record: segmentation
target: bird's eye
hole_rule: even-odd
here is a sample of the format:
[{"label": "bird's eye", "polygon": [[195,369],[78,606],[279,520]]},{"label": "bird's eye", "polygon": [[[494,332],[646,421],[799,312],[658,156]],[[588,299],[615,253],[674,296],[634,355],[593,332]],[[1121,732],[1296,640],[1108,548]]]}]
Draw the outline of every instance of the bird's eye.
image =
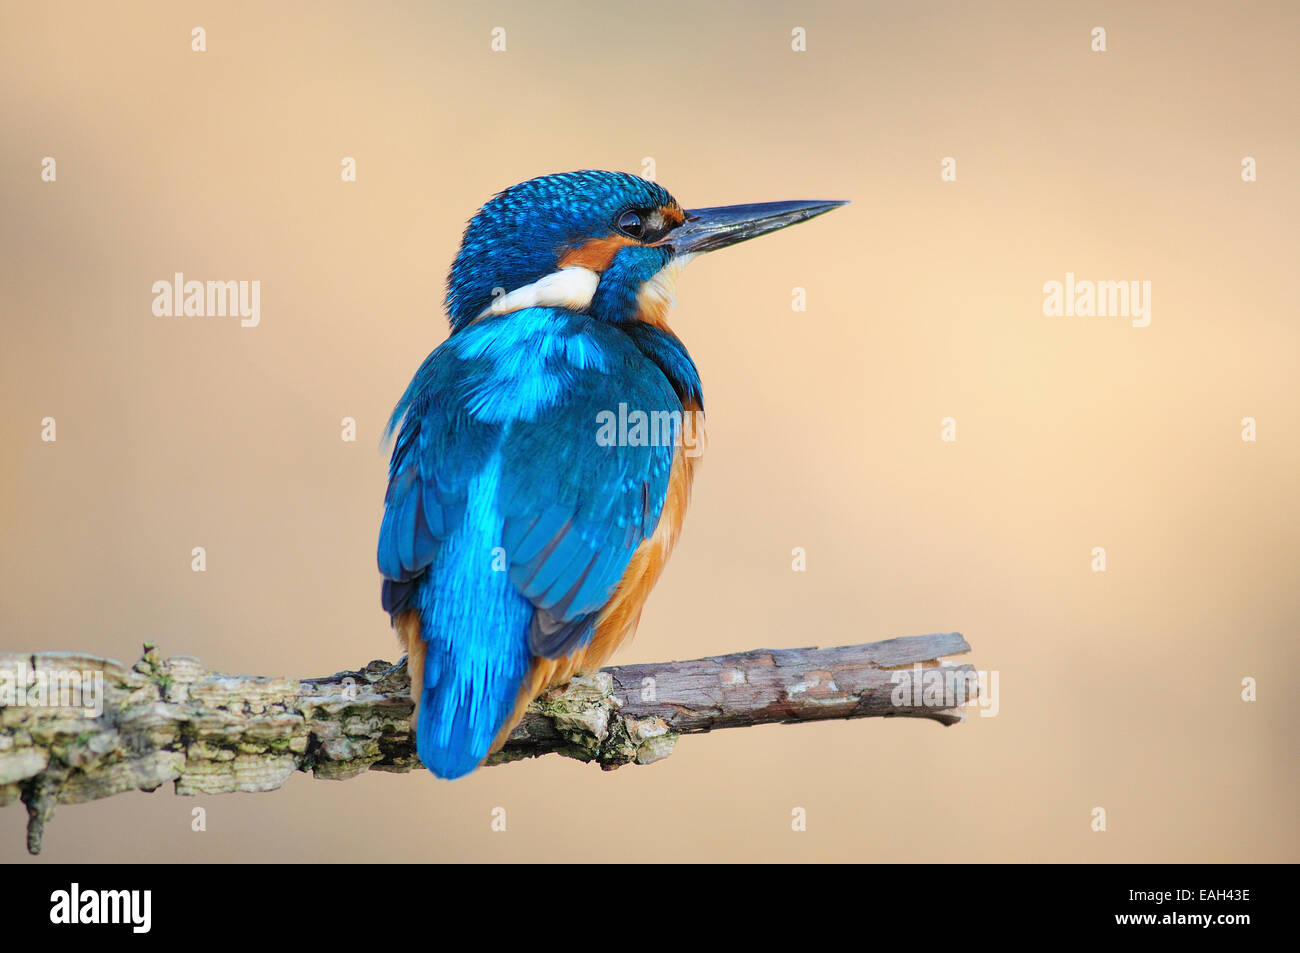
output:
[{"label": "bird's eye", "polygon": [[640,238],[645,230],[641,215],[635,211],[629,210],[622,213],[617,220],[617,226],[620,231],[633,238]]}]

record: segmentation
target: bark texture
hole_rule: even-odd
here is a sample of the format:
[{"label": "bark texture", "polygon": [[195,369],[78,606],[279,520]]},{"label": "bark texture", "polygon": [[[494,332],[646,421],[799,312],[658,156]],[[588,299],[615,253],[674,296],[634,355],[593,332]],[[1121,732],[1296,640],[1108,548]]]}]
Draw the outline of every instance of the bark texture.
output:
[{"label": "bark texture", "polygon": [[[419,767],[410,720],[412,708],[405,666],[375,660],[359,670],[317,678],[230,675],[209,671],[190,655],[164,658],[148,643],[135,665],[77,653],[0,654],[0,806],[20,800],[28,807],[28,850],[38,853],[44,828],[55,807],[173,783],[176,793],[188,795],[272,791],[296,771],[310,771],[316,778],[346,779],[370,770],[404,772]],[[949,700],[928,704],[919,690],[898,704],[898,670],[939,668],[950,683],[971,684],[974,668],[943,661],[970,648],[958,633],[899,638],[854,646],[753,651],[690,661],[618,666],[580,677],[538,699],[490,765],[555,753],[612,769],[628,763],[648,764],[668,756],[680,735],[763,724],[881,716],[921,717],[952,725],[964,716]]]}]

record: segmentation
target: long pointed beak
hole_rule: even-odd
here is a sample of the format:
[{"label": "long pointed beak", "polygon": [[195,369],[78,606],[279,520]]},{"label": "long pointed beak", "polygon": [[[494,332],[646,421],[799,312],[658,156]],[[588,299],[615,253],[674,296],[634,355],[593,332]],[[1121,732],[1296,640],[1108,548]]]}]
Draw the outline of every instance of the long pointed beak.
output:
[{"label": "long pointed beak", "polygon": [[760,203],[687,210],[685,222],[655,244],[672,247],[677,255],[705,253],[754,238],[817,216],[849,203],[835,200],[813,200]]}]

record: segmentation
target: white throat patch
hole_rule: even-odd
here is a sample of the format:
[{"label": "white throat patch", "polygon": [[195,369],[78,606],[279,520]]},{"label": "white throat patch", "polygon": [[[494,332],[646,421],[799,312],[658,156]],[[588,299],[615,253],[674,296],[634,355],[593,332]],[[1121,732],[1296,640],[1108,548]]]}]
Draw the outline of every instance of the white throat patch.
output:
[{"label": "white throat patch", "polygon": [[497,296],[477,317],[482,318],[489,315],[505,314],[533,307],[557,307],[579,312],[585,311],[590,305],[600,280],[600,274],[588,268],[571,266],[547,275],[530,284]]},{"label": "white throat patch", "polygon": [[695,256],[691,253],[676,257],[641,285],[637,298],[640,319],[648,323],[665,325],[667,313],[675,303],[677,281],[681,271]]}]

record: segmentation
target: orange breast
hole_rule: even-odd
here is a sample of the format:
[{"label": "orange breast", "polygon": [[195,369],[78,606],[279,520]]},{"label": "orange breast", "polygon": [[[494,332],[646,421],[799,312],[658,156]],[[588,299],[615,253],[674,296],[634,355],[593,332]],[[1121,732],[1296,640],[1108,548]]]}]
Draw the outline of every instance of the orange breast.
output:
[{"label": "orange breast", "polygon": [[679,536],[688,506],[693,478],[703,447],[703,414],[697,404],[685,410],[695,419],[696,445],[687,452],[681,445],[676,449],[661,517],[652,535],[638,546],[611,597],[599,614],[593,639],[585,648],[556,659],[534,658],[520,690],[512,716],[496,737],[493,750],[501,746],[523,715],[528,703],[551,686],[564,684],[576,674],[598,670],[635,631],[645,602],[663,570]]}]

